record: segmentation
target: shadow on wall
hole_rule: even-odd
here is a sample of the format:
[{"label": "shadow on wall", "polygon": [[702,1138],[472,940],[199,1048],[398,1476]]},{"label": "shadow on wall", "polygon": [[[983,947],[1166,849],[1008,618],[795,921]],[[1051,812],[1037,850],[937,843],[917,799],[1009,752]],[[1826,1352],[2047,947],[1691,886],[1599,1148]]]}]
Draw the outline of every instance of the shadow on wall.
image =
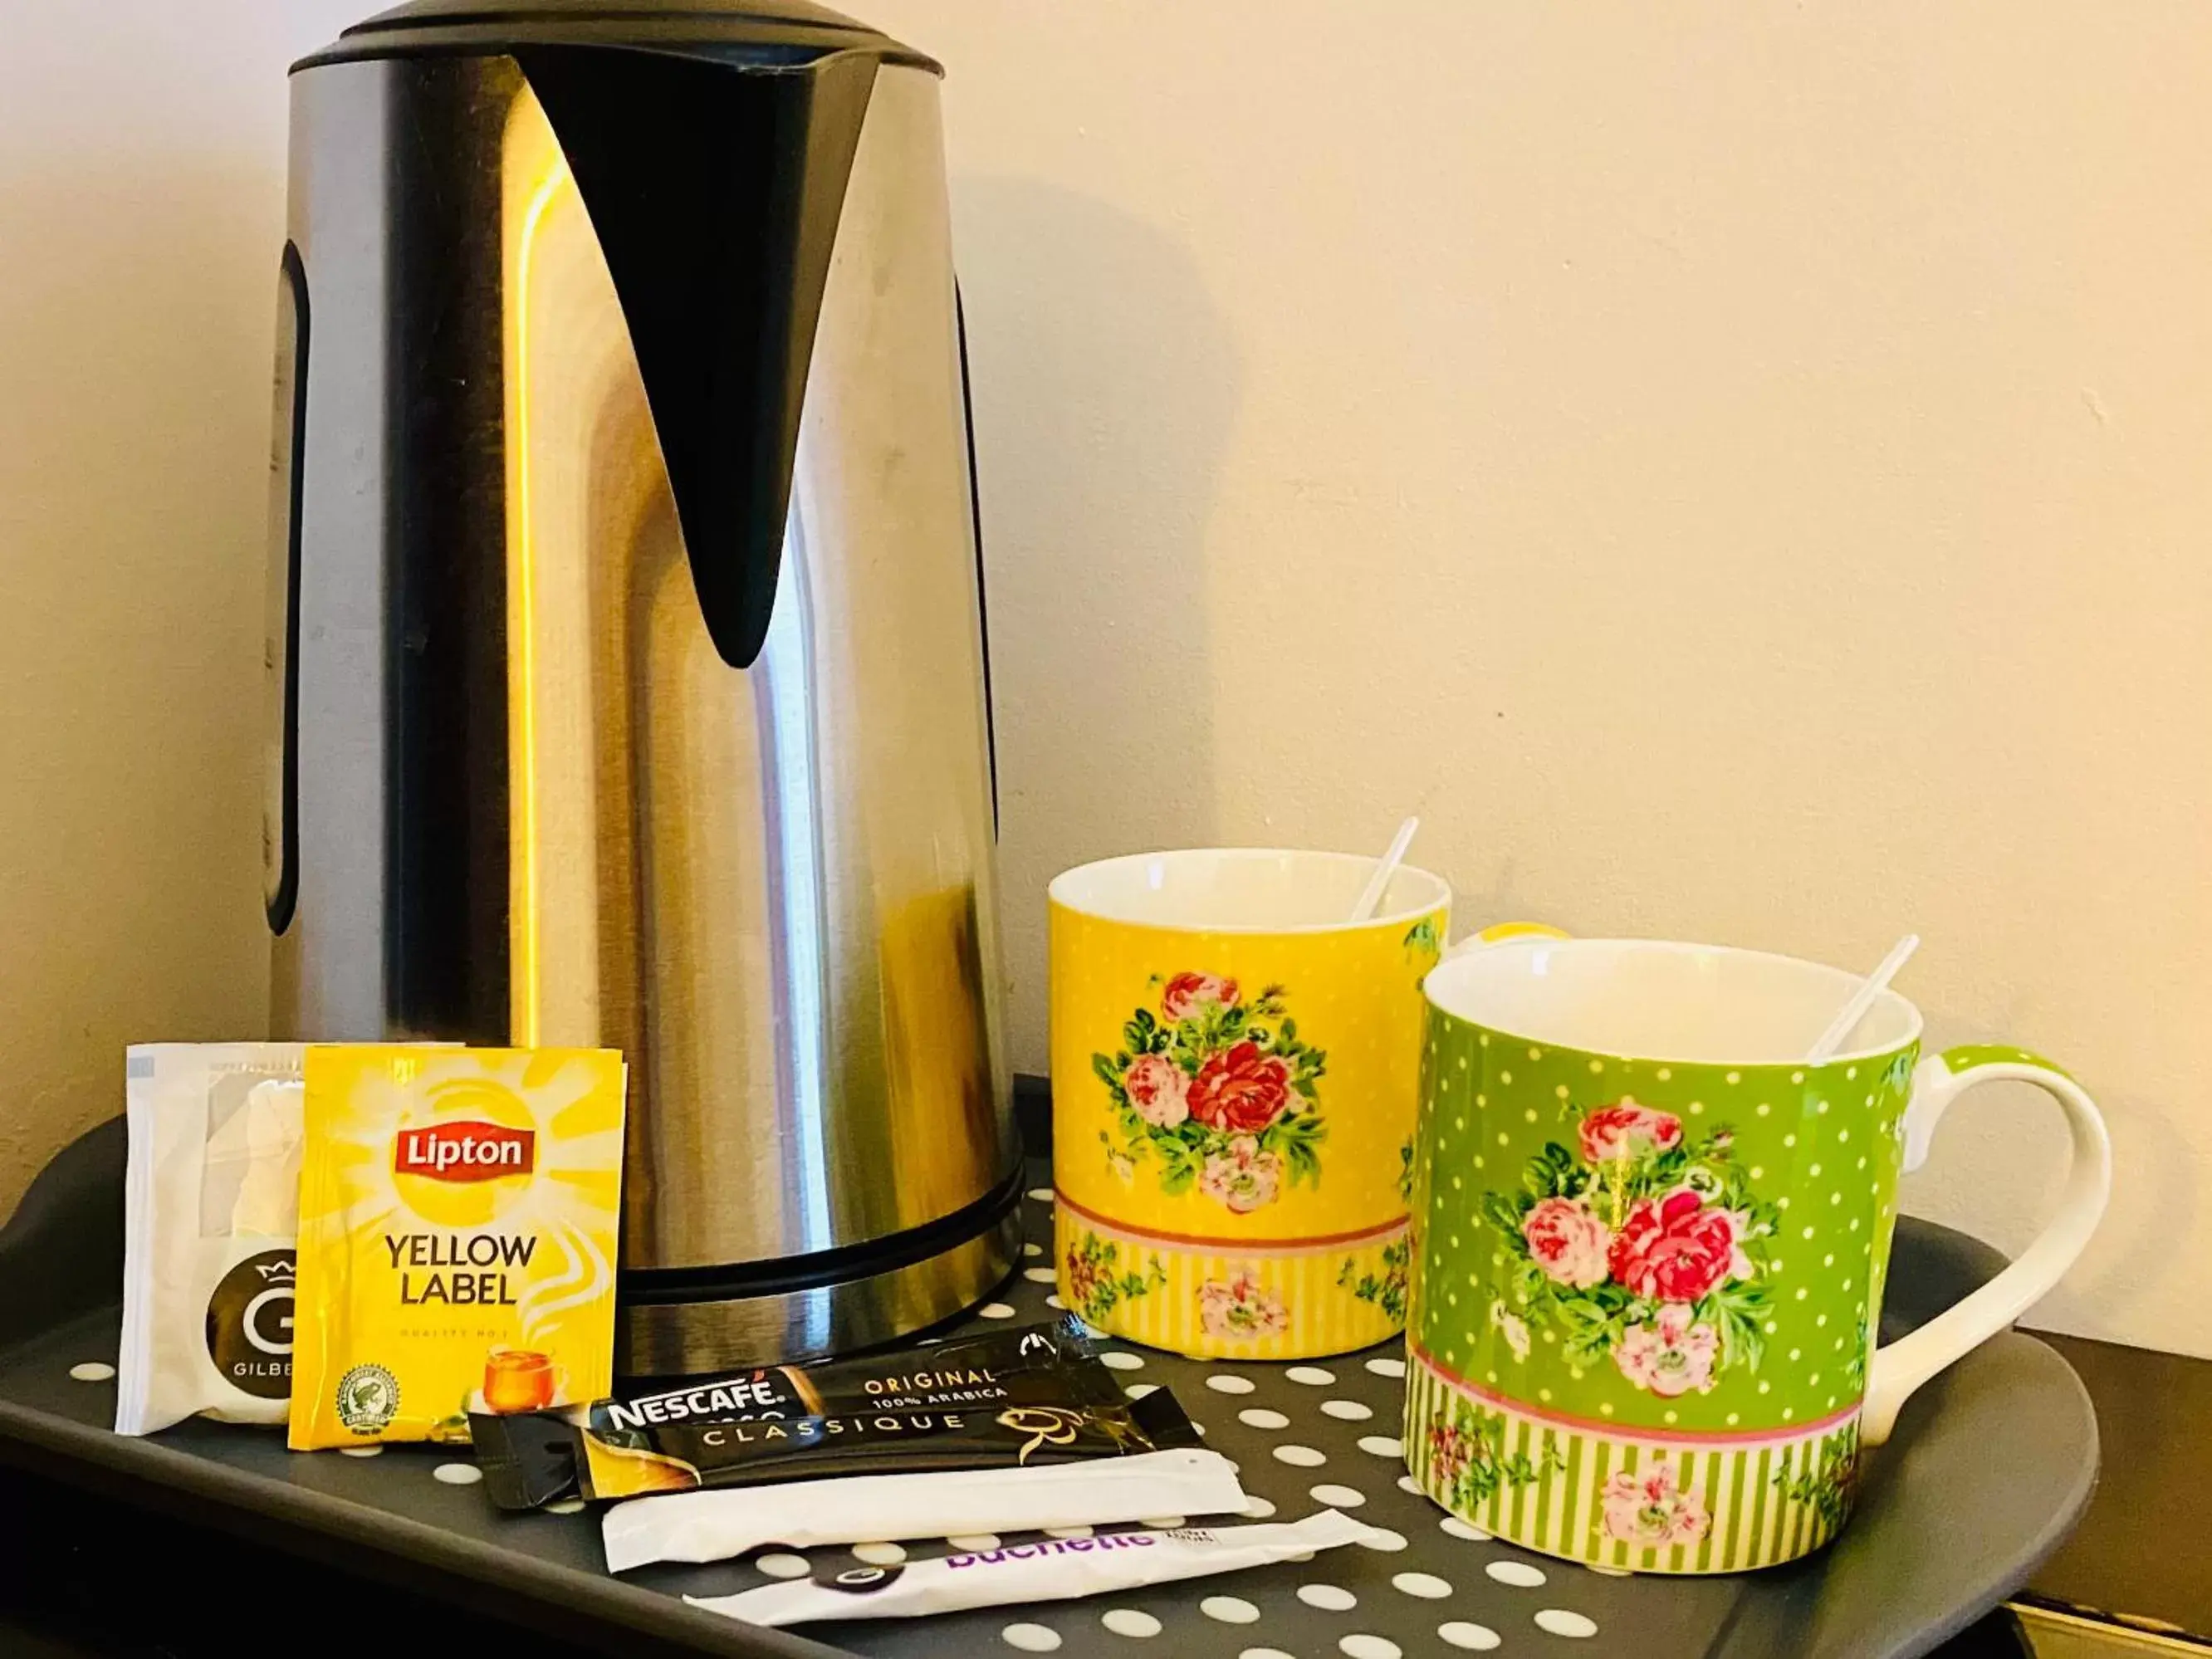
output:
[{"label": "shadow on wall", "polygon": [[0,1212],[55,1149],[122,1107],[122,1047],[131,1041],[257,1037],[264,1033],[265,930],[258,902],[259,673],[270,382],[282,167],[197,169],[174,158],[164,167],[0,177],[0,675],[8,714],[0,729],[0,1051],[9,1057],[8,1090],[0,1099]]},{"label": "shadow on wall", "polygon": [[988,598],[1001,799],[1001,870],[1017,1069],[1044,1070],[1044,885],[1064,866],[1113,853],[1211,841],[1217,820],[1206,531],[1239,392],[1240,366],[1230,331],[1188,249],[1168,230],[1090,198],[1020,178],[957,176],[951,185],[967,320]]}]

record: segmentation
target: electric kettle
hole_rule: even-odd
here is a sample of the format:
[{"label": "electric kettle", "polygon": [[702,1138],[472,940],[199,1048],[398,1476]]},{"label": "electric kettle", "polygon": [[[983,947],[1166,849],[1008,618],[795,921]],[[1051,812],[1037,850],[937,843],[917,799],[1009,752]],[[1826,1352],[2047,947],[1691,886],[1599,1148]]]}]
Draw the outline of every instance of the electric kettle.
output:
[{"label": "electric kettle", "polygon": [[362,23],[293,68],[288,244],[282,260],[265,671],[270,755],[263,837],[277,1036],[618,1046],[630,1059],[618,1364],[631,1373],[678,1374],[864,1346],[937,1322],[976,1301],[1012,1269],[1021,1183],[1002,1032],[988,687],[960,320],[952,271],[935,64],[852,20],[806,3],[422,0]]}]

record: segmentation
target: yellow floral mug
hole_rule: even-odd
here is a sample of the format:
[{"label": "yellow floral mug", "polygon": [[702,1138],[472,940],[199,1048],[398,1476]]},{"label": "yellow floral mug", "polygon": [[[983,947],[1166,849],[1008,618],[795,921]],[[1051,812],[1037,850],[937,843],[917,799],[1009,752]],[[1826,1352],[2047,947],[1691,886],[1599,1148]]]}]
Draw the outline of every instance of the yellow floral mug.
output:
[{"label": "yellow floral mug", "polygon": [[1449,888],[1435,874],[1403,866],[1392,877],[1372,921],[1346,922],[1375,865],[1360,854],[1249,849],[1194,849],[1115,858],[1065,872],[1048,889],[1057,1285],[1066,1305],[1092,1325],[1126,1340],[1190,1355],[1279,1360],[1348,1352],[1389,1338],[1403,1328],[1407,1297],[1408,1197],[1425,1015],[1420,981],[1437,963],[1449,920]]}]

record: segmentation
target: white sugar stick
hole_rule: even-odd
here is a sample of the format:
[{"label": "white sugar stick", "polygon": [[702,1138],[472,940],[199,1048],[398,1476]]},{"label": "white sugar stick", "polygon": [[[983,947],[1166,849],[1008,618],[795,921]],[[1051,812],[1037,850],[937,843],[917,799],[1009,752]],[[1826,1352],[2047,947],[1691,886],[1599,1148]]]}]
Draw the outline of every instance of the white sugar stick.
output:
[{"label": "white sugar stick", "polygon": [[1189,1448],[1036,1467],[858,1476],[653,1496],[614,1504],[602,1518],[603,1536],[610,1572],[663,1561],[700,1563],[724,1559],[769,1543],[796,1547],[1048,1528],[1132,1521],[1161,1514],[1228,1514],[1241,1511],[1246,1501],[1232,1462],[1217,1452]]},{"label": "white sugar stick", "polygon": [[685,1597],[691,1604],[760,1626],[781,1626],[819,1620],[857,1620],[914,1616],[981,1607],[1067,1599],[1264,1565],[1379,1535],[1375,1529],[1333,1509],[1291,1523],[1212,1528],[1192,1528],[1042,1541],[882,1567],[851,1569],[831,1578],[773,1583],[720,1598]]}]

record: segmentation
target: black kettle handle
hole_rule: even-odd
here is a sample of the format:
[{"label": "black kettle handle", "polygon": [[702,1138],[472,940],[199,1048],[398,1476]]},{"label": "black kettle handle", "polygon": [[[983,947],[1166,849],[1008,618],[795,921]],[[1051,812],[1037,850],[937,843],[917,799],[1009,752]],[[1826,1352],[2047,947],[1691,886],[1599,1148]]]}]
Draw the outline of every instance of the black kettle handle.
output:
[{"label": "black kettle handle", "polygon": [[732,667],[750,667],[763,644],[776,592],[806,380],[833,242],[881,54],[858,48],[763,64],[600,46],[544,45],[519,47],[514,54],[565,155],[608,264],[641,372],[708,632]]}]

